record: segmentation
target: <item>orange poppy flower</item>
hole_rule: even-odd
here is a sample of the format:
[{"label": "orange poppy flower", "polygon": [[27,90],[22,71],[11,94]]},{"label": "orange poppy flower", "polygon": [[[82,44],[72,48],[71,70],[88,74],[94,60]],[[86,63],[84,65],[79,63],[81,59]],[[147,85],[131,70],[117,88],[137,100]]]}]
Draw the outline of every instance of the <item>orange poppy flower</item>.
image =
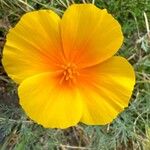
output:
[{"label": "orange poppy flower", "polygon": [[91,4],[73,4],[65,12],[62,19],[51,10],[42,10],[30,12],[25,14],[13,29],[10,30],[7,36],[7,40],[3,52],[3,57],[2,62],[5,69],[8,74],[15,82],[19,84],[18,93],[21,105],[28,116],[36,122],[46,127],[55,128],[65,128],[76,125],[79,121],[89,125],[101,125],[109,123],[126,107],[127,107],[132,93],[135,82],[135,74],[133,68],[126,59],[118,56],[113,56],[120,47],[123,41],[123,37],[120,25],[106,10],[102,10]]}]

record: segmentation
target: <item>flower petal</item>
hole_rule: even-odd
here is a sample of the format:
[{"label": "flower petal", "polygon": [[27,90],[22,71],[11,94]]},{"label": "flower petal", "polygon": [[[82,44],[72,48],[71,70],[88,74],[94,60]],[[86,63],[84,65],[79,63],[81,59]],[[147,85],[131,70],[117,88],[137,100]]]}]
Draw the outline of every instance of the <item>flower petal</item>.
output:
[{"label": "flower petal", "polygon": [[94,125],[95,124],[105,124],[110,123],[113,119],[117,117],[117,116],[124,108],[128,106],[129,100],[131,96],[135,82],[135,74],[133,69],[126,59],[119,57],[115,56],[104,62],[94,67],[87,68],[83,70],[82,71],[82,85],[80,85],[81,90],[83,94],[84,105],[83,114],[82,119],[81,117],[81,122]]},{"label": "flower petal", "polygon": [[123,38],[121,28],[119,24],[112,16],[113,15],[108,14],[106,10],[102,10],[91,4],[72,4],[66,11],[63,16],[61,23],[61,32],[62,36],[63,46],[66,56],[69,60],[76,61],[82,66],[89,66],[94,65],[103,61],[109,58],[115,54],[122,44]]},{"label": "flower petal", "polygon": [[80,98],[79,92],[75,89],[66,89],[62,88],[58,85],[56,83],[54,76],[50,73],[44,73],[25,79],[20,85],[18,91],[21,105],[29,117],[35,121],[36,122],[44,126],[44,127],[57,128],[65,128],[76,125],[79,121],[82,115],[82,102]]},{"label": "flower petal", "polygon": [[61,61],[62,61],[60,55],[62,55],[61,50],[61,42],[59,26],[60,24],[60,20],[59,16],[52,11],[50,10],[38,10],[40,11],[36,11],[30,12],[25,14],[17,24],[15,27],[10,30],[7,36],[7,40],[3,51],[3,59],[2,61],[5,69],[9,76],[14,80],[19,83],[23,80],[28,77],[47,70],[50,71],[50,69],[55,69],[50,67],[54,66],[48,64],[56,64],[56,62]]}]

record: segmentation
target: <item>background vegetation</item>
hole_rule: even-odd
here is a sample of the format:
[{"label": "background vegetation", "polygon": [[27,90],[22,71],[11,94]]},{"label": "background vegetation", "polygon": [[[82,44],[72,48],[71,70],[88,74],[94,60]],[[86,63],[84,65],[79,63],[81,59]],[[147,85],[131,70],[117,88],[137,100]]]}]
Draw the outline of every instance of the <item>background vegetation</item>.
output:
[{"label": "background vegetation", "polygon": [[0,65],[0,149],[5,150],[70,150],[74,149],[81,150],[88,150],[92,149],[99,150],[150,150],[150,36],[148,19],[150,22],[150,0],[0,0],[0,57],[2,57],[2,50],[5,42],[5,38],[9,28],[13,27],[24,13],[36,9],[52,9],[60,15],[62,15],[65,9],[72,3],[93,3],[100,8],[105,8],[121,23],[125,39],[124,44],[118,54],[128,59],[135,69],[136,73],[136,83],[133,95],[129,107],[115,120],[111,124],[104,126],[87,126],[82,124],[65,130],[55,129],[46,129],[34,123],[26,117],[18,102],[16,88],[17,86],[7,76],[1,64]]}]

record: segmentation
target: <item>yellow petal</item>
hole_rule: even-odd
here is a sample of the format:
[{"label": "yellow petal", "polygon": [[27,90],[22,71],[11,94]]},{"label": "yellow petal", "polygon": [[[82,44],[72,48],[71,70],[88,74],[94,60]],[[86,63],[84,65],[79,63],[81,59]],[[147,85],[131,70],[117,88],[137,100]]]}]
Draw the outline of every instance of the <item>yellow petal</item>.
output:
[{"label": "yellow petal", "polygon": [[80,90],[82,91],[84,103],[83,115],[81,119],[81,122],[88,124],[97,125],[110,123],[114,118],[116,118],[119,113],[124,110],[125,107],[127,107],[134,87],[135,81],[135,74],[133,69],[126,59],[119,57],[115,56],[117,57],[113,57],[106,61],[94,67],[87,68],[83,70],[82,71],[81,76],[82,74],[82,82],[83,82],[80,86]]},{"label": "yellow petal", "polygon": [[41,11],[36,11],[30,12],[25,14],[17,24],[15,27],[10,30],[7,36],[6,43],[3,52],[3,58],[2,62],[5,69],[9,76],[14,80],[19,83],[23,80],[28,77],[44,71],[49,71],[53,69],[51,63],[56,64],[56,62],[62,61],[61,58],[62,53],[61,52],[61,42],[59,26],[60,24],[60,20],[59,16],[52,11],[50,10],[39,10]]},{"label": "yellow petal", "polygon": [[119,24],[113,17],[112,15],[108,14],[106,10],[102,10],[91,4],[74,4],[69,7],[64,14],[61,23],[61,30],[63,45],[66,56],[69,60],[76,61],[77,61],[76,64],[81,64],[81,66],[91,66],[91,65],[99,63],[113,56],[120,47],[122,45],[123,37],[120,25]]},{"label": "yellow petal", "polygon": [[55,128],[65,128],[76,125],[79,121],[82,115],[82,102],[80,98],[79,92],[75,89],[69,89],[61,88],[59,84],[60,83],[57,83],[54,77],[51,73],[43,73],[26,79],[21,83],[18,90],[20,101],[20,103],[22,107],[25,111],[28,116],[32,119],[39,124],[43,125],[44,127]]}]

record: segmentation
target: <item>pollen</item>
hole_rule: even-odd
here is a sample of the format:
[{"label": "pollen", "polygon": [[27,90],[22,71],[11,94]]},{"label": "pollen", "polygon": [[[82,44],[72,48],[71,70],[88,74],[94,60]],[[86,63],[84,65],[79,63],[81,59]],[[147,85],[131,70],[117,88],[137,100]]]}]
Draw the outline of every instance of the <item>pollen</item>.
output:
[{"label": "pollen", "polygon": [[71,83],[76,83],[77,79],[78,75],[79,77],[79,72],[76,65],[74,64],[68,63],[64,65],[61,65],[62,72],[61,75],[60,83],[65,82],[69,81],[67,82]]}]

